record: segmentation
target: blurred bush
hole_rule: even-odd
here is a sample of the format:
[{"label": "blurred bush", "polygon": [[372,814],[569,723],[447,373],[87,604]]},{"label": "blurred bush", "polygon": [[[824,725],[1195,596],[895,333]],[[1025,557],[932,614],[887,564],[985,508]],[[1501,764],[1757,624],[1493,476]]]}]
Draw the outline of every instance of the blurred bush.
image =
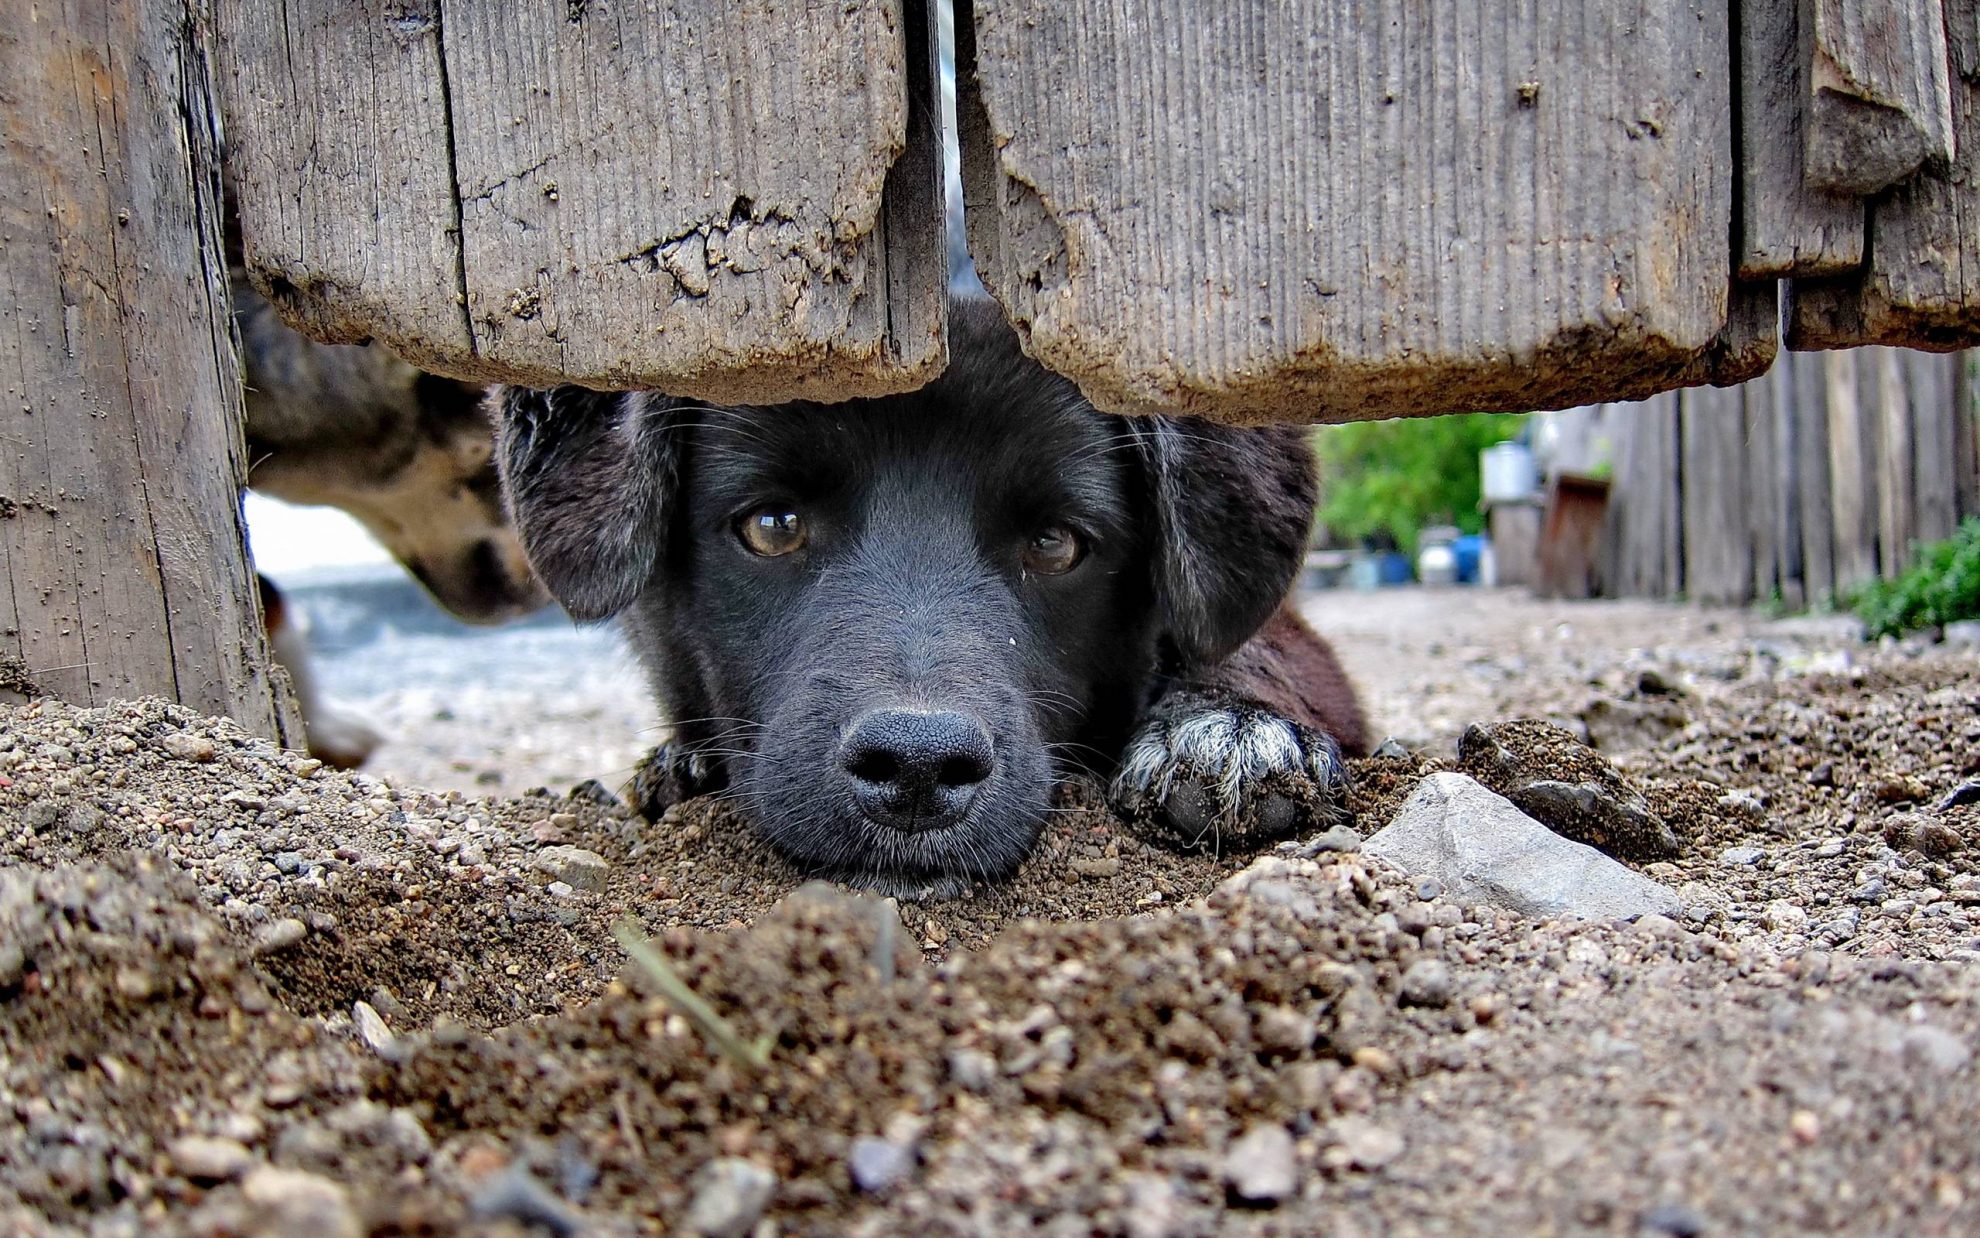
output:
[{"label": "blurred bush", "polygon": [[1966,519],[1950,539],[1918,546],[1913,565],[1895,580],[1875,582],[1856,593],[1851,607],[1865,623],[1867,635],[1873,639],[1980,617],[1980,517]]},{"label": "blurred bush", "polygon": [[1421,529],[1446,523],[1472,534],[1482,530],[1480,451],[1519,434],[1524,414],[1467,414],[1364,422],[1318,427],[1312,432],[1321,472],[1320,524],[1338,543],[1388,543],[1413,556]]}]

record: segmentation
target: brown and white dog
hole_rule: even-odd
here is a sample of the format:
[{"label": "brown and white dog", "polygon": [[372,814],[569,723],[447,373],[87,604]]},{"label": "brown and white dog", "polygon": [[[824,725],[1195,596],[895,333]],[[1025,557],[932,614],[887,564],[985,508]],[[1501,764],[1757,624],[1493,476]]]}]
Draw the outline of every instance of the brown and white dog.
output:
[{"label": "brown and white dog", "polygon": [[[480,386],[425,373],[379,346],[322,345],[282,324],[274,309],[238,276],[233,287],[234,312],[244,360],[250,488],[290,503],[332,506],[353,515],[449,612],[470,623],[497,624],[540,608],[550,599],[531,574],[516,532],[504,508],[493,453],[493,429]],[[272,585],[263,579],[264,610],[278,657],[288,669],[304,711],[311,751],[342,767],[360,764],[380,740],[368,725],[327,705],[316,693],[302,641]]]}]

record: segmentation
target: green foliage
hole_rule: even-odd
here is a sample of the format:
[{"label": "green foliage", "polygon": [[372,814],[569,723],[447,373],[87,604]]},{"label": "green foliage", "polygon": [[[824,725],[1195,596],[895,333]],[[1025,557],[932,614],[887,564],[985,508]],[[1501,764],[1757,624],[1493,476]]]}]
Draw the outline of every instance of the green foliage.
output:
[{"label": "green foliage", "polygon": [[1917,547],[1913,566],[1895,580],[1874,582],[1857,593],[1852,600],[1852,608],[1865,623],[1867,635],[1872,639],[1968,619],[1980,619],[1980,517],[1967,519],[1950,539]]},{"label": "green foliage", "polygon": [[1450,524],[1469,534],[1482,530],[1480,451],[1516,435],[1523,423],[1521,414],[1470,414],[1356,423],[1318,428],[1313,435],[1321,469],[1321,522],[1337,536],[1352,543],[1386,530],[1404,552],[1414,555],[1419,532],[1427,526]]}]

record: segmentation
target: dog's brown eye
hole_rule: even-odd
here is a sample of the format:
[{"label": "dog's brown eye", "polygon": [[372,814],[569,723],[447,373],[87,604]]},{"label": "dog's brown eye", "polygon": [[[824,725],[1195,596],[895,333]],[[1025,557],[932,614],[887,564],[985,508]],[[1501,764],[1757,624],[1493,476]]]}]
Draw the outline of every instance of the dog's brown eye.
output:
[{"label": "dog's brown eye", "polygon": [[1083,556],[1085,548],[1078,534],[1063,526],[1054,525],[1042,530],[1031,538],[1021,557],[1024,570],[1037,575],[1062,575],[1075,567]]},{"label": "dog's brown eye", "polygon": [[738,529],[740,539],[751,553],[764,557],[779,557],[796,551],[806,543],[806,530],[797,513],[779,505],[770,505],[755,510],[743,517]]}]

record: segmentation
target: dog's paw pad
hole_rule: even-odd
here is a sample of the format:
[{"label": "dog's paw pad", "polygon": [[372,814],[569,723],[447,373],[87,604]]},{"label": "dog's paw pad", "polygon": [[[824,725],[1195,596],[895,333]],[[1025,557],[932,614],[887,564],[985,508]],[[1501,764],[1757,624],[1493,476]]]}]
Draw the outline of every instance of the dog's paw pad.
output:
[{"label": "dog's paw pad", "polygon": [[1147,720],[1127,745],[1109,795],[1115,807],[1129,822],[1174,846],[1247,845],[1349,823],[1345,770],[1336,744],[1329,736],[1276,715],[1240,705],[1207,705],[1162,711]]}]

